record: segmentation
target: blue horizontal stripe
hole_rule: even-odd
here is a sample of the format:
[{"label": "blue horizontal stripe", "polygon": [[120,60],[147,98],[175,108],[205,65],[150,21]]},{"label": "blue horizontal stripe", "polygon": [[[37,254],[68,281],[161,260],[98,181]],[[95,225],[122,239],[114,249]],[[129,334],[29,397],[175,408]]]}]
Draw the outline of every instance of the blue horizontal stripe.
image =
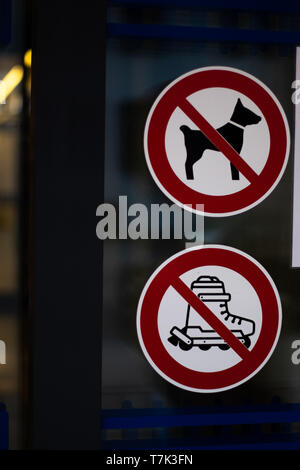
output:
[{"label": "blue horizontal stripe", "polygon": [[300,12],[300,4],[294,0],[277,1],[261,0],[204,0],[109,0],[107,5],[121,5],[126,6],[133,5],[142,7],[149,6],[169,7],[196,8],[223,9],[232,9],[248,11],[288,12]]},{"label": "blue horizontal stripe", "polygon": [[102,417],[102,429],[109,429],[149,428],[160,427],[195,426],[218,425],[249,424],[272,423],[287,423],[300,422],[300,409],[299,405],[284,405],[281,409],[251,410],[244,411],[240,410],[215,412],[206,410],[206,412],[199,413],[190,411],[181,413],[177,410],[151,410],[147,409],[143,410],[122,410],[104,411]]},{"label": "blue horizontal stripe", "polygon": [[285,44],[300,44],[300,31],[278,31],[256,30],[235,29],[223,28],[196,27],[167,25],[137,24],[107,23],[107,35],[110,37],[131,37],[144,38],[167,39],[195,40],[216,41],[228,41],[250,43]]},{"label": "blue horizontal stripe", "polygon": [[118,440],[108,440],[102,442],[102,449],[127,450],[217,450],[293,450],[300,450],[300,433],[290,434],[260,434],[233,435],[219,436],[211,436],[209,437],[200,435],[196,437],[192,438],[152,439]]},{"label": "blue horizontal stripe", "polygon": [[182,440],[176,445],[172,443],[155,442],[155,440],[149,440],[145,441],[143,440],[131,442],[126,440],[122,441],[111,440],[105,441],[102,445],[102,449],[107,450],[175,450],[179,450],[183,451],[192,450],[300,450],[300,437],[298,437],[299,441],[297,442],[263,442],[259,439],[254,443],[236,443],[210,444],[200,444],[198,439],[198,444],[189,444]]}]

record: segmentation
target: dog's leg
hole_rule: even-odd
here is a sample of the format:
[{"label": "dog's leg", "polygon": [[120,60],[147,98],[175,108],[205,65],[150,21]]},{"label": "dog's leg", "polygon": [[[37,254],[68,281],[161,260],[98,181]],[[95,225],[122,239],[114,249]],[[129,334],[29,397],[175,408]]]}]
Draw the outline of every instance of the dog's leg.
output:
[{"label": "dog's leg", "polygon": [[187,160],[185,164],[186,178],[189,180],[193,180],[194,178],[193,165],[194,164]]},{"label": "dog's leg", "polygon": [[231,163],[230,165],[231,167],[231,172],[232,180],[239,180],[239,172],[237,168]]}]

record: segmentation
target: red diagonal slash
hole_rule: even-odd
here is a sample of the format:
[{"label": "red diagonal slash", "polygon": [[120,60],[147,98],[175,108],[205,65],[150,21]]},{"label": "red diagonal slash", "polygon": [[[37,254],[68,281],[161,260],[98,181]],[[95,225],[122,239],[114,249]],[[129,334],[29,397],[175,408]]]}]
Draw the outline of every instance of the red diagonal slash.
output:
[{"label": "red diagonal slash", "polygon": [[180,108],[194,123],[205,135],[230,161],[243,175],[250,183],[254,183],[258,180],[259,176],[255,172],[240,156],[223,137],[219,134],[217,130],[213,128],[210,124],[187,100],[183,100],[179,105]]},{"label": "red diagonal slash", "polygon": [[244,360],[250,353],[246,347],[237,338],[213,313],[197,296],[194,292],[192,292],[186,284],[179,278],[172,280],[171,285],[194,310],[212,327],[215,332],[219,334],[230,347]]}]

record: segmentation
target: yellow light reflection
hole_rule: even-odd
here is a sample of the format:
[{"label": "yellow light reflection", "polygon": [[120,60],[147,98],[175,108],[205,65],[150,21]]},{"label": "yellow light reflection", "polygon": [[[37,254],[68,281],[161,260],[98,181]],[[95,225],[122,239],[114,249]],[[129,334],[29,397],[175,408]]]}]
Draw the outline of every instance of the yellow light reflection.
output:
[{"label": "yellow light reflection", "polygon": [[24,75],[23,67],[19,65],[15,65],[0,82],[0,103],[5,103],[6,99],[22,80]]},{"label": "yellow light reflection", "polygon": [[29,68],[31,67],[32,55],[32,50],[30,49],[28,50],[27,50],[24,56],[24,65]]}]

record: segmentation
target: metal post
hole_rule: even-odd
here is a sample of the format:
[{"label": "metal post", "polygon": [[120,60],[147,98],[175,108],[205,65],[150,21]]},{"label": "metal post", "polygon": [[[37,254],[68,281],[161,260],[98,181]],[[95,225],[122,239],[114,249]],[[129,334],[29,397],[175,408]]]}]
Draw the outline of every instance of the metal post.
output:
[{"label": "metal post", "polygon": [[34,176],[33,205],[32,340],[31,370],[32,438],[31,447],[37,449],[100,449],[101,369],[102,247],[95,234],[96,220],[95,211],[99,203],[103,202],[104,170],[104,95],[105,59],[105,2],[60,0],[36,1],[33,7],[33,72],[32,91]]}]

